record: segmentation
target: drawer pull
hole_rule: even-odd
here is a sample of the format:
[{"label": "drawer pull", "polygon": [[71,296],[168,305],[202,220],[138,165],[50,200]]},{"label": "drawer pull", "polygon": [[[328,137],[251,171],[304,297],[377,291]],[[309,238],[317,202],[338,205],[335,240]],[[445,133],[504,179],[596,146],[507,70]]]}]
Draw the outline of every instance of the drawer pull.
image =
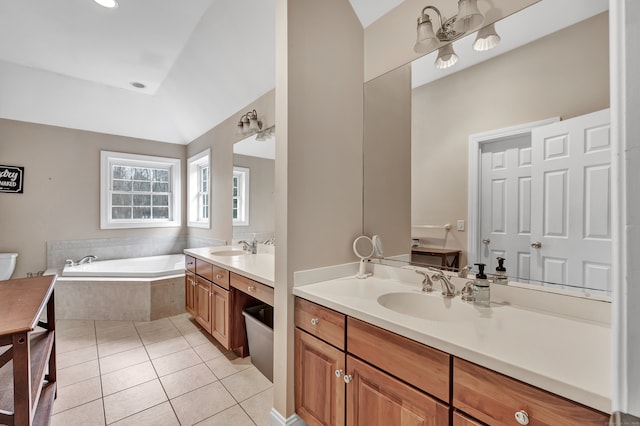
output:
[{"label": "drawer pull", "polygon": [[528,425],[529,423],[529,418],[527,412],[523,410],[519,411],[515,413],[515,418],[517,422],[521,425]]},{"label": "drawer pull", "polygon": [[349,383],[352,381],[352,376],[350,375],[345,375],[344,378],[344,382],[348,384]]},{"label": "drawer pull", "polygon": [[335,376],[338,378],[340,378],[344,373],[342,369],[338,369],[336,370],[335,371]]},{"label": "drawer pull", "polygon": [[247,289],[248,292],[255,292],[256,288],[255,286],[248,286]]},{"label": "drawer pull", "polygon": [[216,277],[218,279],[222,279],[223,277],[223,275],[219,274],[217,274]]},{"label": "drawer pull", "polygon": [[316,325],[318,325],[319,321],[319,319],[317,318],[312,318],[311,320],[311,324],[315,326]]}]

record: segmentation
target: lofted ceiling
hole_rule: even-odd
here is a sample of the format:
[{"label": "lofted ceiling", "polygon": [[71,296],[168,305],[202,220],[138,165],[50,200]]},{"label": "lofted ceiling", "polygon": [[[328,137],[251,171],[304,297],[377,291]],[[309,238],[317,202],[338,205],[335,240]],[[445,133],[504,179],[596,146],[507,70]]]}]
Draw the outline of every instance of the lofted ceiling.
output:
[{"label": "lofted ceiling", "polygon": [[[189,0],[188,4],[167,0],[120,0],[117,9],[106,9],[89,0],[20,0],[0,2],[0,118],[17,120],[180,144],[187,144],[275,87],[275,0]],[[349,0],[363,25],[367,26],[404,0]],[[132,83],[141,83],[145,88],[134,87]],[[579,3],[587,0],[561,0]],[[548,19],[563,15],[555,12]],[[588,0],[602,3],[608,0]]]}]

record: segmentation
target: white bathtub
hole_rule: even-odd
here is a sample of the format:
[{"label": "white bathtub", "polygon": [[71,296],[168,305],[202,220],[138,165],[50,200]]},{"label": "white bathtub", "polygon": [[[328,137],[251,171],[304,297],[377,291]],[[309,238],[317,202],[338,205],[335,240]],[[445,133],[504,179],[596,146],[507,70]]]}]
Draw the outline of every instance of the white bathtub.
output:
[{"label": "white bathtub", "polygon": [[183,254],[167,255],[122,259],[99,261],[73,266],[65,266],[62,272],[62,277],[116,277],[139,278],[150,278],[170,276],[183,273],[185,267]]},{"label": "white bathtub", "polygon": [[184,270],[184,254],[170,255],[99,261],[72,267],[65,266],[56,282],[55,289],[56,318],[61,319],[114,320],[143,321],[154,320],[184,313],[185,297]]}]

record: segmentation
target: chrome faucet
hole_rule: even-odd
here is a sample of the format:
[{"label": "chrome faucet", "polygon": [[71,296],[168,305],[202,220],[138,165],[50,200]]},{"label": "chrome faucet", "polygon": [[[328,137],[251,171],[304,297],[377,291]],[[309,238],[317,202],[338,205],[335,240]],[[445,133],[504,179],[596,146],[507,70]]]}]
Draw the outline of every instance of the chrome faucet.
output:
[{"label": "chrome faucet", "polygon": [[86,263],[90,263],[94,260],[98,260],[97,256],[93,255],[88,255],[86,256],[85,256],[76,262],[76,265],[81,265]]},{"label": "chrome faucet", "polygon": [[258,243],[255,237],[251,243],[245,242],[247,241],[241,240],[238,242],[243,245],[243,250],[246,251],[250,251],[252,255],[257,253],[257,245]]},{"label": "chrome faucet", "polygon": [[442,289],[442,294],[444,297],[451,298],[456,295],[456,290],[455,286],[449,279],[446,275],[439,270],[434,270],[436,269],[428,268],[438,272],[432,277],[435,281],[440,281]]},{"label": "chrome faucet", "polygon": [[263,242],[264,245],[275,245],[275,238],[273,237],[268,239]]},{"label": "chrome faucet", "polygon": [[458,277],[463,278],[467,278],[470,271],[472,267],[471,265],[467,265],[459,269],[458,273]]},{"label": "chrome faucet", "polygon": [[433,290],[433,283],[428,273],[420,270],[415,270],[416,273],[424,276],[424,278],[422,282],[422,291],[425,292],[432,292]]}]

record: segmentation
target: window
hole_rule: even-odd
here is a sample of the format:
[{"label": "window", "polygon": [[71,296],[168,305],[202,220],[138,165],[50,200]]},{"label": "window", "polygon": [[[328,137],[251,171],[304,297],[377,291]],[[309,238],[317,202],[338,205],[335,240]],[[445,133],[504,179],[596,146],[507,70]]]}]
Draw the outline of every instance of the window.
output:
[{"label": "window", "polygon": [[249,226],[249,169],[247,168],[234,166],[233,175],[232,202],[232,208],[233,226]]},{"label": "window", "polygon": [[188,163],[188,226],[195,227],[210,228],[210,150],[208,149],[189,158]]},{"label": "window", "polygon": [[105,151],[101,151],[101,229],[180,226],[180,159],[175,159]]}]

